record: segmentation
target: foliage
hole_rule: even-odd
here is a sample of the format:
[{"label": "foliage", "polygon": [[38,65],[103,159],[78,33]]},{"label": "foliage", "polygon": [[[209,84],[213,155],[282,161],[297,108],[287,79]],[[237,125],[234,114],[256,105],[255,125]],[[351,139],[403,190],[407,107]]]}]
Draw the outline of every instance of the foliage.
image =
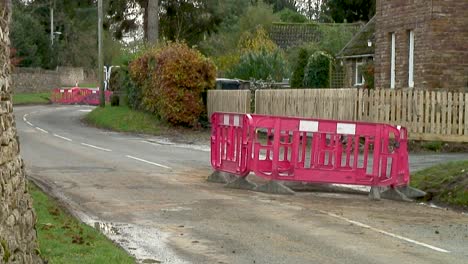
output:
[{"label": "foliage", "polygon": [[110,99],[110,102],[112,107],[119,106],[120,104],[120,99],[119,95],[113,94]]},{"label": "foliage", "polygon": [[424,142],[422,145],[423,148],[431,151],[440,152],[442,150],[444,143],[441,141],[430,141],[428,142]]},{"label": "foliage", "polygon": [[352,27],[346,24],[337,25],[339,24],[334,24],[332,25],[324,25],[319,28],[322,36],[318,44],[320,48],[330,54],[335,55],[339,53],[352,38],[359,29]]},{"label": "foliage", "polygon": [[275,15],[271,6],[262,2],[259,2],[255,5],[249,6],[243,15],[239,18],[239,28],[240,32],[243,32],[255,30],[260,26],[266,29],[274,22],[280,21],[276,14]]},{"label": "foliage", "polygon": [[467,207],[468,205],[468,161],[458,161],[434,166],[430,168],[420,171],[411,175],[411,185],[419,189],[426,191],[428,194],[425,198],[428,200],[434,200],[437,202],[449,203],[449,204]]},{"label": "foliage", "polygon": [[50,263],[68,263],[72,264],[79,263],[135,263],[135,260],[122,249],[106,238],[103,234],[91,227],[77,220],[61,209],[59,204],[41,191],[34,184],[28,184],[29,191],[34,201],[34,208],[37,215],[37,220],[36,227],[40,254],[43,259]]},{"label": "foliage", "polygon": [[230,78],[238,78],[246,80],[252,79],[263,80],[270,80],[281,81],[287,74],[287,64],[280,50],[270,51],[263,49],[258,52],[249,52],[245,54],[240,58],[240,62],[231,69],[226,75]]},{"label": "foliage", "polygon": [[270,39],[266,30],[262,26],[258,26],[255,31],[251,33],[251,32],[247,31],[242,34],[239,41],[238,48],[241,54],[252,52],[257,52],[263,50],[270,52],[272,52],[278,49],[277,45]]},{"label": "foliage", "polygon": [[375,69],[374,64],[373,62],[369,62],[361,66],[362,68],[362,73],[365,81],[364,88],[370,89],[374,89],[375,87],[374,79],[375,73]]},{"label": "foliage", "polygon": [[360,21],[369,21],[374,15],[376,11],[376,0],[327,0],[327,11],[328,15],[332,18],[334,22],[339,23],[348,22],[348,23]]},{"label": "foliage", "polygon": [[290,9],[286,8],[279,12],[277,14],[282,22],[297,23],[304,23],[308,21],[307,17],[304,16],[304,15]]},{"label": "foliage", "polygon": [[[275,12],[277,12],[281,11],[285,9],[289,9],[295,11],[296,11],[296,0],[263,0],[263,2],[272,6]],[[259,0],[253,0],[252,2],[256,4],[258,4]]]},{"label": "foliage", "polygon": [[309,57],[308,63],[304,71],[304,86],[312,88],[325,88],[329,87],[329,81],[330,75],[329,77],[330,64],[332,57],[328,54],[322,51],[318,51]]},{"label": "foliage", "polygon": [[159,116],[164,120],[174,125],[194,126],[204,109],[201,96],[204,91],[215,86],[216,69],[212,62],[206,58],[199,52],[182,43],[172,43],[160,48],[151,48],[130,64],[130,75],[137,85],[142,88],[143,101],[142,104],[144,109]]},{"label": "foliage", "polygon": [[41,104],[49,104],[50,102],[50,96],[51,94],[47,92],[48,93],[43,92],[45,93],[15,93],[13,96],[13,103],[14,105]]},{"label": "foliage", "polygon": [[15,51],[15,56],[18,62],[16,66],[23,67],[40,67],[48,63],[48,57],[50,57],[49,40],[46,34],[36,34],[39,32],[45,32],[43,25],[29,13],[23,12],[18,8],[14,8],[13,11],[11,29],[11,41]]},{"label": "foliage", "polygon": [[304,87],[304,71],[308,63],[309,56],[309,52],[306,48],[302,48],[299,50],[297,62],[294,66],[293,72],[290,83],[292,88],[300,88]]}]

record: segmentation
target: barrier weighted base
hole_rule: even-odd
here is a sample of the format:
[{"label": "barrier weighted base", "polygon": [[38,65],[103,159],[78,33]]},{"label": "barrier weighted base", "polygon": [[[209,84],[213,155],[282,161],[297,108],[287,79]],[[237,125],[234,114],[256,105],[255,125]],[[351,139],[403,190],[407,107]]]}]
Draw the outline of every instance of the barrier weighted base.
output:
[{"label": "barrier weighted base", "polygon": [[237,177],[235,180],[230,182],[225,185],[225,188],[239,189],[246,190],[254,190],[258,187],[257,186],[256,184],[249,181],[245,178],[241,177]]},{"label": "barrier weighted base", "polygon": [[236,180],[238,177],[232,174],[224,172],[216,171],[214,171],[207,179],[208,182],[226,184]]},{"label": "barrier weighted base", "polygon": [[381,188],[377,186],[372,186],[371,188],[368,196],[370,200],[379,201],[381,200]]},{"label": "barrier weighted base", "polygon": [[281,183],[276,181],[270,181],[266,184],[261,186],[259,186],[254,190],[261,192],[267,193],[276,194],[293,195],[295,192]]},{"label": "barrier weighted base", "polygon": [[416,188],[415,188],[408,186],[404,186],[406,187],[402,187],[398,188],[399,191],[404,194],[409,198],[421,198],[426,196],[427,194],[427,193],[423,191]]}]

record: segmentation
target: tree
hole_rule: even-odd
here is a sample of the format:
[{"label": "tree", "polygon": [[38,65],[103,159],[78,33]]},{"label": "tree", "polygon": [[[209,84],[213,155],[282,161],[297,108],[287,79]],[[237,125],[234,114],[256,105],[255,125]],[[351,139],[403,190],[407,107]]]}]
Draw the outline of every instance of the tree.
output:
[{"label": "tree", "polygon": [[[39,0],[26,1],[18,0],[14,0],[12,28],[12,45],[16,49],[18,58],[24,57],[19,66],[34,66],[46,68],[54,68],[58,65],[70,66],[95,67],[97,54],[97,27],[96,8],[94,0],[65,0],[61,1]],[[53,32],[60,32],[60,35],[54,35],[55,38],[53,48],[49,39],[50,33],[50,9],[55,6]]]},{"label": "tree", "polygon": [[297,23],[304,23],[308,21],[307,17],[300,13],[295,11],[288,8],[286,8],[277,13],[277,14],[282,22]]},{"label": "tree", "polygon": [[[45,33],[45,29],[41,23],[32,15],[19,8],[15,8],[13,12],[13,22],[11,25],[11,41],[15,51],[15,56],[18,62],[16,66],[23,67],[41,67],[47,64],[48,56],[50,56],[50,45],[48,36]],[[44,34],[38,34],[38,32],[44,32]]]},{"label": "tree", "polygon": [[350,23],[360,21],[368,21],[374,16],[376,7],[376,0],[328,0],[326,5],[328,10],[327,11],[328,15],[337,23],[349,22]]},{"label": "tree", "polygon": [[149,40],[148,34],[155,28],[148,24],[155,25],[152,21],[156,16],[151,14],[158,14],[160,18],[158,30],[163,37],[169,40],[183,40],[191,44],[196,44],[206,36],[216,31],[217,28],[228,15],[223,7],[227,5],[232,5],[231,0],[160,0],[157,9],[155,0],[133,0],[129,1],[121,0],[109,0],[107,11],[109,19],[108,23],[110,28],[115,32],[115,37],[121,39],[125,34],[138,29],[139,25],[138,16],[143,15],[144,40]]},{"label": "tree", "polygon": [[147,41],[153,44],[157,44],[159,37],[159,1],[157,0],[149,0],[148,3],[148,13],[147,34]]}]

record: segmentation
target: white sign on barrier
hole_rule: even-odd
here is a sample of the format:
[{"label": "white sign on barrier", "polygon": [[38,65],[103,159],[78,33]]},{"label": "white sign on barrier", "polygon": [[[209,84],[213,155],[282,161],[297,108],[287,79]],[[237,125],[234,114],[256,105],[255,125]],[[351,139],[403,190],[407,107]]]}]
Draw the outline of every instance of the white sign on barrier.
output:
[{"label": "white sign on barrier", "polygon": [[235,115],[234,118],[234,126],[239,127],[240,125],[240,117],[237,115]]},{"label": "white sign on barrier", "polygon": [[227,126],[229,125],[230,116],[226,114],[225,113],[224,118],[223,122],[224,120],[223,124]]},{"label": "white sign on barrier", "polygon": [[319,122],[317,121],[309,121],[301,120],[299,126],[299,131],[304,132],[318,132],[319,124]]},{"label": "white sign on barrier", "polygon": [[356,133],[356,124],[352,124],[338,123],[337,126],[337,134],[355,135]]},{"label": "white sign on barrier", "polygon": [[60,93],[64,93],[64,90],[62,89],[61,88]]}]

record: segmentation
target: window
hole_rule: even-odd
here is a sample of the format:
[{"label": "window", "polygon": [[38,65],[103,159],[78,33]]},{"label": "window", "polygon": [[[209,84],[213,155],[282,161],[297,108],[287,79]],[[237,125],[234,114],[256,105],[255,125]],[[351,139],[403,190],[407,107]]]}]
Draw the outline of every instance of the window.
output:
[{"label": "window", "polygon": [[395,88],[395,74],[396,56],[396,45],[395,41],[396,41],[395,37],[395,33],[391,33],[391,59],[390,78],[390,88],[393,89]]},{"label": "window", "polygon": [[362,73],[363,69],[364,62],[360,61],[357,60],[355,66],[355,86],[363,85],[365,81]]},{"label": "window", "polygon": [[408,86],[411,88],[415,87],[414,86],[414,32],[415,31],[412,30],[408,31],[408,37],[409,41],[408,42],[408,50],[409,54],[408,63]]}]

